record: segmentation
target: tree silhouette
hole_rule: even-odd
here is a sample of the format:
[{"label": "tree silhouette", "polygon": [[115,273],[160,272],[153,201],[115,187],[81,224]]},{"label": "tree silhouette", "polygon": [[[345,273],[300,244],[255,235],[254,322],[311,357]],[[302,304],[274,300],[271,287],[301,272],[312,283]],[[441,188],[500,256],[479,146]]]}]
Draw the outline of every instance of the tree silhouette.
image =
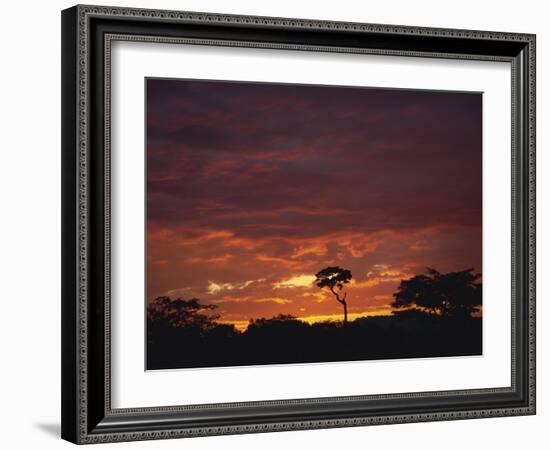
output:
[{"label": "tree silhouette", "polygon": [[215,321],[219,318],[219,314],[204,314],[204,312],[216,309],[218,305],[203,304],[196,298],[186,300],[179,298],[175,299],[165,296],[155,298],[148,306],[147,311],[148,320],[158,323],[163,323],[172,327],[191,327],[206,330],[210,330],[218,324]]},{"label": "tree silhouette", "polygon": [[481,295],[482,289],[480,281],[481,274],[474,274],[472,269],[443,274],[432,268],[427,268],[427,275],[417,275],[407,280],[402,280],[397,292],[393,294],[395,299],[391,306],[397,309],[417,309],[428,312],[433,315],[445,317],[470,317],[472,313],[478,310],[481,303]]},{"label": "tree silhouette", "polygon": [[351,280],[352,276],[351,271],[337,267],[327,267],[316,274],[316,285],[320,288],[328,287],[339,303],[343,305],[344,311],[344,324],[347,324],[347,303],[346,301],[347,295],[345,292],[343,297],[339,296],[345,284],[346,284]]}]

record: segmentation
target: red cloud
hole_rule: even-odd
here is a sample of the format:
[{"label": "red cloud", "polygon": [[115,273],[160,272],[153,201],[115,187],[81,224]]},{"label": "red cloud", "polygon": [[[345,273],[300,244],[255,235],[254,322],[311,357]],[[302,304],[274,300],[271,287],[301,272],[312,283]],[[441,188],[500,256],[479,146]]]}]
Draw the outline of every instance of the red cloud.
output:
[{"label": "red cloud", "polygon": [[[481,266],[481,95],[464,93],[215,82],[150,79],[147,85],[147,296],[178,295],[220,303],[222,320],[245,321],[249,318],[285,312],[304,317],[325,317],[339,312],[329,297],[325,299],[317,287],[286,287],[284,296],[274,295],[274,284],[302,275],[311,275],[326,266],[337,265],[350,269],[355,277],[350,285],[350,314],[374,313],[386,310],[399,280],[432,266],[448,271]],[[221,288],[212,294],[209,282]]]}]

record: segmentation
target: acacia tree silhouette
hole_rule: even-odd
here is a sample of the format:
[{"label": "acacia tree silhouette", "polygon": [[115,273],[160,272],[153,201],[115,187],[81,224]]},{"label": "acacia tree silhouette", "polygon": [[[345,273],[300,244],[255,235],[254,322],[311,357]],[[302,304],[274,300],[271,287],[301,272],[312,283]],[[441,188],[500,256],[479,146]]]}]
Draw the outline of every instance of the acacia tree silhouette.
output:
[{"label": "acacia tree silhouette", "polygon": [[473,273],[473,269],[468,269],[461,271],[443,274],[432,268],[427,268],[427,275],[417,275],[407,280],[402,280],[396,293],[393,294],[395,299],[391,306],[397,309],[428,311],[430,314],[443,317],[470,317],[472,313],[480,308],[482,297],[482,286],[480,282],[481,274]]},{"label": "acacia tree silhouette", "polygon": [[328,287],[338,302],[342,304],[344,309],[344,324],[347,324],[347,304],[346,300],[347,296],[347,291],[342,298],[340,297],[340,293],[345,285],[351,280],[352,276],[351,271],[336,266],[334,267],[327,267],[316,274],[316,285],[320,288]]}]

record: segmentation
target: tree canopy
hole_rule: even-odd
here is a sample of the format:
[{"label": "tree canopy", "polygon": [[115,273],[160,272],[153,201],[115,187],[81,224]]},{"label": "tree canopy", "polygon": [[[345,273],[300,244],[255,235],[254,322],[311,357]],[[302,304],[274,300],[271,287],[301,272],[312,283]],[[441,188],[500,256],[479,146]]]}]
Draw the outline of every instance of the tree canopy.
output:
[{"label": "tree canopy", "polygon": [[407,280],[402,280],[397,291],[393,295],[395,299],[391,306],[397,310],[410,309],[418,309],[434,315],[448,317],[469,316],[480,308],[482,296],[481,274],[474,273],[474,269],[468,269],[456,272],[451,272],[443,274],[432,268],[427,268],[427,274],[417,275]]},{"label": "tree canopy", "polygon": [[155,322],[163,322],[173,327],[195,327],[203,329],[207,329],[216,326],[216,321],[220,316],[217,314],[204,314],[207,312],[216,309],[218,305],[206,304],[200,303],[200,299],[194,298],[187,300],[179,298],[175,299],[166,296],[162,296],[154,299],[148,306],[147,311],[148,319]]}]

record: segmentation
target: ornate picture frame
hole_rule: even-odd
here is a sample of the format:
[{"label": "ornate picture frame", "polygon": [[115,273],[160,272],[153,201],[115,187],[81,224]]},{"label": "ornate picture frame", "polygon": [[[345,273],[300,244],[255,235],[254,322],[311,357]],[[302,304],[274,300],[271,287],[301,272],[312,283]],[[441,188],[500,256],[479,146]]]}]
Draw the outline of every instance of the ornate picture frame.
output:
[{"label": "ornate picture frame", "polygon": [[[262,17],[227,15],[78,5],[62,12],[62,438],[77,444],[338,427],[535,414],[535,35],[524,34]],[[270,49],[447,59],[508,62],[511,66],[511,103],[512,207],[510,214],[512,231],[511,357],[510,385],[476,389],[443,390],[365,395],[323,397],[128,408],[112,408],[111,301],[111,235],[110,231],[111,135],[110,108],[111,94],[111,45],[117,41]]]}]

